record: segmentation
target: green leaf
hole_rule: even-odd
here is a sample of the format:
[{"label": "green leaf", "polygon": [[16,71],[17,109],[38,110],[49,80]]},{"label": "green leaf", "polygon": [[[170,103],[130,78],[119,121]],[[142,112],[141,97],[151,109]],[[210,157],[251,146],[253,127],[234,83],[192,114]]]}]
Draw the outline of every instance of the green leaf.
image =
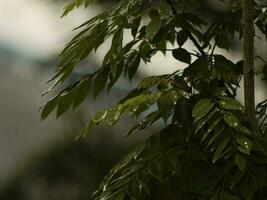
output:
[{"label": "green leaf", "polygon": [[199,16],[190,12],[186,12],[182,14],[183,18],[195,25],[201,27],[202,25],[206,25],[208,23],[206,22],[199,17]]},{"label": "green leaf", "polygon": [[221,133],[225,130],[224,127],[219,127],[220,128],[216,128],[214,131],[212,136],[207,145],[207,147],[208,147],[219,137]]},{"label": "green leaf", "polygon": [[169,17],[172,13],[172,9],[170,5],[165,3],[161,3],[159,7],[159,11],[161,12],[159,12],[162,17],[165,18]]},{"label": "green leaf", "polygon": [[68,91],[70,92],[66,92],[62,94],[61,95],[59,99],[59,102],[57,110],[57,118],[58,118],[68,110],[71,106],[73,102],[73,96],[74,98],[73,91]]},{"label": "green leaf", "polygon": [[141,21],[142,18],[140,17],[138,17],[134,19],[133,22],[131,32],[132,36],[135,38],[138,32],[138,31]]},{"label": "green leaf", "polygon": [[220,142],[220,143],[217,148],[214,154],[212,162],[214,163],[219,159],[220,159],[225,152],[225,149],[228,143],[229,143],[230,137],[229,138],[226,134]]},{"label": "green leaf", "polygon": [[251,131],[246,127],[241,124],[239,124],[238,128],[237,126],[237,130],[238,130],[242,133],[244,133],[248,135],[251,135]]},{"label": "green leaf", "polygon": [[203,117],[213,108],[215,104],[209,99],[203,99],[201,100],[193,107],[192,114],[196,121],[197,121]]},{"label": "green leaf", "polygon": [[64,11],[61,17],[63,17],[67,15],[76,7],[78,8],[79,7],[82,5],[85,5],[83,6],[87,7],[95,0],[72,0],[72,2],[67,5],[64,9]]},{"label": "green leaf", "polygon": [[238,153],[236,153],[235,156],[234,161],[237,166],[238,167],[240,171],[244,172],[246,167],[246,158],[242,155]]},{"label": "green leaf", "polygon": [[226,75],[226,74],[231,76],[236,75],[238,75],[237,76],[241,74],[241,69],[231,61],[224,57],[225,56],[219,55],[214,55],[214,59],[215,61],[214,66],[218,74],[219,73],[221,75]]},{"label": "green leaf", "polygon": [[155,15],[157,16],[154,16],[148,25],[146,31],[147,29],[147,33],[148,37],[152,40],[156,34],[157,34],[161,26],[161,20],[159,15]]},{"label": "green leaf", "polygon": [[177,35],[177,42],[180,47],[183,46],[186,41],[187,41],[188,37],[188,36],[185,30],[182,30],[178,32]]},{"label": "green leaf", "polygon": [[81,104],[83,102],[87,95],[89,91],[90,85],[90,78],[88,77],[86,78],[80,82],[75,91],[75,96],[73,102],[73,108],[75,108]]},{"label": "green leaf", "polygon": [[201,57],[199,58],[186,68],[185,68],[183,72],[183,76],[193,78],[195,79],[200,77],[201,74],[206,71],[209,70],[209,62],[207,58],[205,57]]},{"label": "green leaf", "polygon": [[159,75],[161,76],[153,76],[147,77],[141,80],[138,85],[137,88],[140,89],[147,89],[157,85],[163,82],[163,81],[167,81],[166,78],[168,78],[164,75]]},{"label": "green leaf", "polygon": [[197,127],[195,131],[195,134],[209,121],[216,112],[218,110],[214,109],[213,109],[210,113],[198,121]]},{"label": "green leaf", "polygon": [[95,79],[94,86],[94,93],[93,91],[94,97],[97,97],[100,93],[105,87],[108,80],[108,72],[107,74],[106,70],[102,70],[104,71],[99,72],[96,77]]},{"label": "green leaf", "polygon": [[122,107],[124,106],[120,104],[108,110],[108,112],[106,118],[107,121],[109,126],[112,126],[117,123],[117,122],[125,110],[125,107]]},{"label": "green leaf", "polygon": [[201,141],[201,143],[203,143],[209,135],[215,128],[219,123],[222,119],[223,118],[218,118],[212,122],[209,126],[207,130],[203,135]]},{"label": "green leaf", "polygon": [[243,180],[240,188],[240,192],[244,199],[247,200],[252,200],[252,198],[255,192],[255,184],[257,183],[253,183],[253,180],[248,178],[247,176],[244,181]]},{"label": "green leaf", "polygon": [[239,200],[241,199],[237,197],[228,193],[223,193],[220,198],[220,200]]},{"label": "green leaf", "polygon": [[172,53],[173,57],[178,60],[182,62],[190,64],[191,60],[191,56],[188,52],[188,51],[183,48],[178,48],[172,51]]},{"label": "green leaf", "polygon": [[41,114],[41,119],[43,120],[47,118],[50,114],[56,107],[58,105],[58,101],[59,97],[58,99],[59,96],[57,96],[53,98],[48,101],[43,108]]},{"label": "green leaf", "polygon": [[233,114],[231,113],[227,113],[225,114],[224,114],[223,118],[226,123],[231,127],[236,128],[239,126],[239,122],[238,118]]},{"label": "green leaf", "polygon": [[246,154],[250,154],[250,152],[252,148],[252,143],[250,139],[249,139],[245,136],[240,134],[236,134],[235,137],[235,138],[237,142],[240,146],[238,148],[240,152],[241,150],[241,152]]},{"label": "green leaf", "polygon": [[140,59],[141,59],[139,54],[137,54],[134,59],[134,60],[131,61],[128,66],[128,76],[130,80],[131,80],[136,73],[138,69],[140,63]]},{"label": "green leaf", "polygon": [[219,102],[219,106],[224,109],[229,110],[243,110],[243,106],[240,102],[235,99],[227,97],[221,97],[221,100]]},{"label": "green leaf", "polygon": [[230,185],[230,189],[233,189],[241,180],[244,174],[244,172],[237,170],[234,175],[231,179]]},{"label": "green leaf", "polygon": [[111,47],[113,50],[113,54],[117,54],[122,48],[123,36],[123,28],[118,28],[116,32],[114,34],[112,41]]},{"label": "green leaf", "polygon": [[97,112],[93,119],[91,121],[92,123],[97,125],[106,118],[107,114],[108,114],[108,110],[103,110],[105,111],[101,111]]},{"label": "green leaf", "polygon": [[218,35],[215,40],[216,40],[216,43],[219,48],[222,48],[228,50],[230,46],[230,39],[227,33],[222,33]]}]

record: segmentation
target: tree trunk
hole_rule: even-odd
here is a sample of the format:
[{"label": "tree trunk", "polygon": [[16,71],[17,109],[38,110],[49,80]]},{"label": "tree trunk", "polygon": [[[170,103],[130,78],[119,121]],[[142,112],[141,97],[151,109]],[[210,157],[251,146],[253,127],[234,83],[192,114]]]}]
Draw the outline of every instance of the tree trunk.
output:
[{"label": "tree trunk", "polygon": [[245,110],[248,116],[251,118],[252,122],[256,121],[255,120],[255,95],[254,74],[254,34],[253,13],[253,0],[242,0],[243,12],[243,42],[244,64],[243,68],[244,72],[244,88],[245,106]]}]

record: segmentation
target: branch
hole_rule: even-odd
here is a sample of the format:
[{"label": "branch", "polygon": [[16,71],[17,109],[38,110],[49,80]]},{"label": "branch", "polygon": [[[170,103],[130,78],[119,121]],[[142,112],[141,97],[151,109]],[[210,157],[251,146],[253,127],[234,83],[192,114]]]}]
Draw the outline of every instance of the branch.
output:
[{"label": "branch", "polygon": [[253,0],[242,0],[243,12],[243,43],[244,65],[243,67],[244,71],[244,84],[245,110],[246,112],[251,119],[254,125],[255,125],[255,93],[254,72],[254,33],[255,33],[253,21],[253,10],[254,6],[253,4]]}]

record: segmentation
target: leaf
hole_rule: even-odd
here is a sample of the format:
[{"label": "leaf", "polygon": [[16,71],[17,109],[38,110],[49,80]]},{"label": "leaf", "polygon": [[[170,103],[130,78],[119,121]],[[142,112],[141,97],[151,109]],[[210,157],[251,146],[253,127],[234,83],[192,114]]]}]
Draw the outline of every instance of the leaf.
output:
[{"label": "leaf", "polygon": [[215,163],[218,159],[222,158],[221,157],[224,153],[224,151],[228,143],[229,143],[230,137],[229,138],[226,134],[220,142],[220,143],[217,148],[214,154],[212,162]]},{"label": "leaf", "polygon": [[55,97],[49,100],[45,105],[42,110],[41,115],[41,119],[43,120],[47,118],[50,114],[56,107],[58,104],[58,97],[60,96],[55,96]]},{"label": "leaf", "polygon": [[111,47],[113,50],[113,54],[117,54],[122,48],[123,36],[123,28],[119,28],[114,34],[112,41]]},{"label": "leaf", "polygon": [[223,118],[218,118],[212,122],[209,126],[207,130],[202,137],[201,142],[202,143],[203,143],[211,132],[212,132],[222,119]]},{"label": "leaf", "polygon": [[188,51],[183,48],[178,48],[172,51],[172,53],[173,57],[178,60],[182,62],[190,64],[191,60],[191,56],[188,52]]},{"label": "leaf", "polygon": [[213,135],[209,141],[207,145],[207,147],[208,147],[219,137],[221,133],[225,130],[224,127],[220,127],[216,129],[215,130],[213,133]]},{"label": "leaf", "polygon": [[223,118],[226,123],[231,127],[236,128],[239,126],[239,121],[237,117],[231,113],[228,113],[224,114]]},{"label": "leaf", "polygon": [[195,78],[199,78],[200,75],[205,71],[209,70],[209,62],[207,58],[205,57],[200,57],[186,68],[185,68],[183,72],[183,76],[187,77],[191,77],[195,79]]},{"label": "leaf", "polygon": [[92,123],[98,125],[101,121],[105,119],[108,113],[108,110],[103,110],[105,111],[101,111],[97,112],[93,119],[91,121]]},{"label": "leaf", "polygon": [[236,134],[235,137],[235,138],[237,142],[241,147],[238,148],[240,151],[246,154],[249,154],[252,148],[252,144],[251,140],[247,138],[247,137],[240,134]]},{"label": "leaf", "polygon": [[248,178],[247,176],[244,181],[243,180],[240,188],[240,192],[244,199],[247,200],[252,200],[252,198],[255,192],[255,184],[257,183],[253,183],[253,180]]},{"label": "leaf", "polygon": [[117,122],[125,110],[125,107],[124,109],[123,105],[120,104],[108,110],[108,112],[106,118],[107,121],[109,126],[112,126],[117,123]]},{"label": "leaf", "polygon": [[157,34],[161,26],[161,20],[159,15],[155,15],[157,16],[154,16],[148,25],[146,31],[147,29],[147,33],[148,37],[152,40],[156,34]]},{"label": "leaf", "polygon": [[89,91],[90,85],[90,78],[88,77],[86,78],[80,82],[75,91],[75,95],[73,96],[75,96],[73,102],[73,108],[75,108],[81,104],[83,102],[87,95]]},{"label": "leaf", "polygon": [[238,128],[237,126],[237,130],[238,130],[242,133],[244,133],[248,135],[251,135],[251,131],[246,127],[241,124],[239,124]]},{"label": "leaf", "polygon": [[103,70],[104,71],[99,72],[96,77],[95,79],[94,86],[94,93],[93,91],[94,97],[97,97],[100,93],[105,87],[106,84],[108,80],[108,74],[107,72]]},{"label": "leaf", "polygon": [[203,99],[201,100],[193,107],[192,114],[196,121],[197,121],[203,117],[212,109],[215,104],[209,99]]},{"label": "leaf", "polygon": [[219,55],[214,55],[214,59],[215,61],[214,66],[218,73],[224,75],[222,74],[239,75],[242,73],[240,68],[231,61],[224,57],[225,56]]},{"label": "leaf", "polygon": [[177,35],[177,42],[180,47],[183,46],[186,41],[187,41],[188,37],[188,36],[185,30],[182,30],[178,32]]},{"label": "leaf", "polygon": [[67,5],[64,9],[64,11],[61,17],[67,16],[75,7],[78,7],[76,8],[80,7],[83,3],[85,7],[87,7],[95,0],[72,0],[72,2]]},{"label": "leaf", "polygon": [[165,18],[169,17],[172,13],[172,9],[170,5],[165,3],[161,3],[159,7],[160,15]]},{"label": "leaf", "polygon": [[141,80],[138,85],[137,88],[140,89],[147,89],[157,85],[161,83],[165,80],[166,80],[167,77],[165,75],[162,75],[158,76],[153,76],[147,77]]},{"label": "leaf", "polygon": [[134,38],[135,38],[138,32],[138,31],[141,21],[142,18],[140,17],[138,17],[134,19],[132,25],[131,33]]},{"label": "leaf", "polygon": [[228,193],[223,193],[220,198],[220,200],[241,200],[239,198],[235,196]]},{"label": "leaf", "polygon": [[200,119],[197,125],[197,127],[195,131],[195,134],[207,123],[216,112],[218,110],[214,109],[207,115],[208,116],[201,118],[203,119]]},{"label": "leaf", "polygon": [[202,27],[200,26],[205,25],[208,23],[206,22],[196,15],[192,13],[186,12],[182,14],[183,18],[197,26]]},{"label": "leaf", "polygon": [[229,110],[243,110],[243,105],[238,101],[232,98],[226,97],[221,97],[221,100],[219,102],[219,106],[224,109]]},{"label": "leaf", "polygon": [[71,106],[73,102],[73,90],[72,90],[68,92],[66,92],[60,95],[57,111],[57,118],[58,118],[68,110]]},{"label": "leaf", "polygon": [[230,185],[230,189],[233,189],[234,187],[235,186],[240,182],[244,174],[242,171],[239,171],[237,170],[234,175],[231,179]]},{"label": "leaf", "polygon": [[139,54],[137,54],[134,59],[134,60],[129,63],[128,68],[128,76],[130,80],[131,80],[136,73],[138,69],[140,63],[140,59],[141,59]]},{"label": "leaf", "polygon": [[238,167],[240,171],[244,172],[246,167],[246,158],[242,155],[238,153],[236,153],[235,156],[234,161],[237,166]]}]

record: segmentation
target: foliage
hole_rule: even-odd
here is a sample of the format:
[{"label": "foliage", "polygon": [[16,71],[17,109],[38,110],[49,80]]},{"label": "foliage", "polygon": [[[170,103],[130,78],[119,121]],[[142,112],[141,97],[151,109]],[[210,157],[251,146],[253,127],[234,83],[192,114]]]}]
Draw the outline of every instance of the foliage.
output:
[{"label": "foliage", "polygon": [[[112,39],[111,46],[103,59],[102,66],[93,73],[87,75],[63,90],[43,107],[42,114],[43,120],[56,108],[58,117],[72,107],[76,108],[85,98],[90,90],[95,98],[105,89],[110,90],[122,75],[131,80],[137,72],[140,63],[147,63],[158,52],[165,54],[170,50],[175,59],[188,65],[183,71],[176,71],[171,74],[148,77],[140,81],[137,87],[133,90],[114,107],[100,112],[89,122],[84,130],[84,134],[94,125],[104,122],[111,126],[115,124],[123,114],[129,113],[134,117],[142,117],[141,121],[129,131],[129,135],[151,127],[157,120],[164,119],[166,126],[163,130],[153,135],[143,144],[135,148],[116,166],[108,174],[92,198],[96,200],[127,199],[147,199],[151,192],[151,183],[157,181],[163,183],[174,177],[178,183],[177,187],[183,188],[172,191],[177,199],[223,199],[244,200],[257,199],[262,200],[266,195],[266,164],[267,160],[266,147],[266,101],[258,105],[257,110],[260,125],[258,130],[253,129],[244,111],[242,104],[236,100],[236,92],[243,74],[242,61],[235,63],[224,56],[215,53],[215,48],[230,49],[233,39],[242,39],[242,8],[240,3],[232,3],[229,10],[218,20],[210,20],[199,12],[200,0],[164,0],[160,1],[130,0],[121,0],[112,8],[87,21],[77,28],[80,32],[68,43],[62,52],[56,75],[51,79],[55,82],[54,86],[65,81],[79,63],[108,39]],[[267,15],[266,6],[254,1],[254,19],[255,25],[267,38],[266,21]],[[66,8],[63,15],[67,14],[75,7],[82,5],[88,6],[91,1],[80,1],[74,0]],[[188,40],[194,44],[195,49],[186,49],[182,47]],[[124,37],[127,29],[131,31],[132,40],[127,43]]]}]

